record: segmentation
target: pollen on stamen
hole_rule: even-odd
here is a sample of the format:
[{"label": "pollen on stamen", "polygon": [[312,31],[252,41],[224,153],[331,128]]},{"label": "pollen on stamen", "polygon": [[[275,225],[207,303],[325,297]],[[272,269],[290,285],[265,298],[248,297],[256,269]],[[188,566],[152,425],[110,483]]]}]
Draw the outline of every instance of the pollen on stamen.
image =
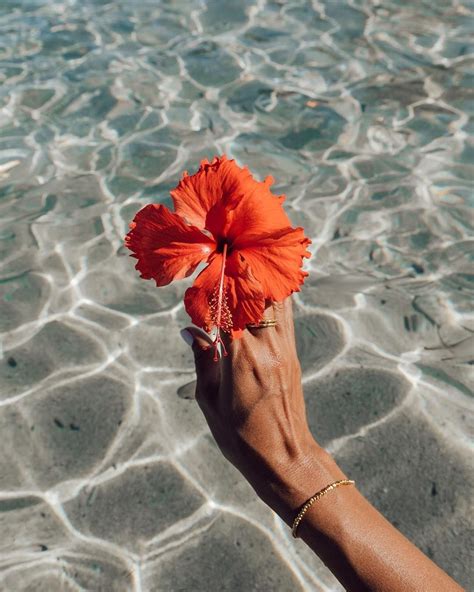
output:
[{"label": "pollen on stamen", "polygon": [[[219,281],[210,296],[209,301],[209,312],[208,310],[209,325],[215,326],[216,330],[216,335],[212,345],[214,349],[214,361],[218,361],[218,349],[219,343],[222,345],[224,357],[228,355],[223,341],[221,335],[221,331],[230,332],[232,328],[232,316],[228,305],[225,281],[225,268],[228,248],[228,244],[224,242],[222,253],[222,262]],[[208,347],[203,348],[208,350]]]},{"label": "pollen on stamen", "polygon": [[211,323],[216,329],[216,335],[213,342],[214,354],[214,361],[218,361],[218,343],[222,344],[223,352],[224,357],[228,355],[226,348],[221,335],[221,331],[230,333],[232,326],[232,316],[228,304],[226,290],[217,285],[212,294],[209,300],[209,315]]}]

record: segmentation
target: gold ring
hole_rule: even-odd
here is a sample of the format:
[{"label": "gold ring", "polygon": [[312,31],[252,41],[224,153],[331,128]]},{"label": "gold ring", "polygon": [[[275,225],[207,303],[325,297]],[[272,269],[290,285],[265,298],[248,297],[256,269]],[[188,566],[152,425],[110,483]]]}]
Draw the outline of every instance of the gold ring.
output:
[{"label": "gold ring", "polygon": [[248,329],[249,328],[260,328],[273,327],[277,325],[277,320],[275,319],[265,319],[257,323],[256,323],[247,324]]}]

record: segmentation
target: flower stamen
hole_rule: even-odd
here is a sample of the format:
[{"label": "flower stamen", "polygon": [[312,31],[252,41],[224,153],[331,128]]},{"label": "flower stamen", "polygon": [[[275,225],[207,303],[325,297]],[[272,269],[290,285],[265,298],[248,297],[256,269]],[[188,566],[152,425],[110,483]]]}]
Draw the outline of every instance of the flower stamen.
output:
[{"label": "flower stamen", "polygon": [[223,246],[222,257],[222,264],[220,274],[219,282],[214,291],[210,299],[209,304],[211,321],[216,328],[216,334],[212,346],[214,349],[214,361],[218,361],[218,348],[219,342],[222,346],[224,356],[228,355],[224,342],[221,335],[221,331],[231,332],[232,326],[232,319],[230,310],[228,304],[226,291],[224,286],[226,258],[228,246],[226,242]]}]

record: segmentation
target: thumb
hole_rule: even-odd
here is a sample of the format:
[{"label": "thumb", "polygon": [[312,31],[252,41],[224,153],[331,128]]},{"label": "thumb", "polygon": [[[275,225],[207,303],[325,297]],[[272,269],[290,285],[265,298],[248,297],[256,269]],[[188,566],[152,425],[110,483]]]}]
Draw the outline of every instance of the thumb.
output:
[{"label": "thumb", "polygon": [[194,356],[197,379],[196,390],[196,400],[213,398],[217,393],[219,389],[220,377],[220,363],[213,360],[214,354],[212,344],[212,340],[207,333],[196,327],[189,326],[180,331],[180,335],[187,344],[191,346]]}]

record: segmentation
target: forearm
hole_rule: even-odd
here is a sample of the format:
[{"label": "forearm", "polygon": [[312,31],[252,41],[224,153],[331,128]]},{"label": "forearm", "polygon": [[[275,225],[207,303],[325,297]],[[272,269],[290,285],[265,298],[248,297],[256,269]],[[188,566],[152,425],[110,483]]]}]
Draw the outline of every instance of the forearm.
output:
[{"label": "forearm", "polygon": [[[322,560],[348,590],[360,592],[366,590],[381,592],[458,592],[463,589],[407,539],[376,510],[353,485],[335,488],[311,506],[305,514],[298,528],[298,535]],[[297,462],[295,467],[279,475],[272,487],[272,492],[266,500],[290,527],[303,502],[326,485],[337,480],[347,478],[331,457],[316,447],[310,457]]]}]

